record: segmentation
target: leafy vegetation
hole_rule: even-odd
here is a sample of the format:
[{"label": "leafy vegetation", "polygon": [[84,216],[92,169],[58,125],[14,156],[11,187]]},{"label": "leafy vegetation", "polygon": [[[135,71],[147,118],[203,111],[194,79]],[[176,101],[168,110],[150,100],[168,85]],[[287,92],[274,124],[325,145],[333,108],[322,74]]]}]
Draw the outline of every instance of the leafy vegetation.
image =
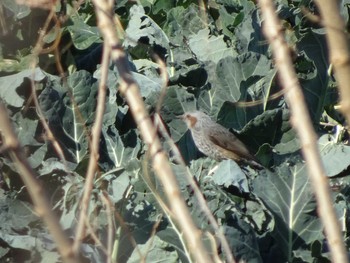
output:
[{"label": "leafy vegetation", "polygon": [[[118,28],[132,70],[150,114],[154,114],[158,106],[164,124],[201,189],[210,210],[222,228],[235,257],[250,262],[330,262],[329,252],[322,225],[317,214],[317,207],[304,163],[301,157],[299,141],[289,122],[289,108],[283,96],[269,48],[261,31],[261,17],[255,1],[207,1],[207,9],[200,8],[197,1],[142,1],[138,5],[131,1],[117,1],[115,11],[125,32]],[[71,1],[57,3],[55,15],[43,40],[46,51],[37,56],[33,50],[49,11],[21,6],[12,1],[2,1],[0,5],[2,14],[0,48],[0,100],[5,103],[21,144],[30,163],[37,173],[50,196],[52,204],[66,233],[73,239],[90,151],[89,146],[91,128],[95,118],[102,49],[102,39],[98,29],[92,4],[88,0],[78,7]],[[108,214],[102,198],[105,192],[113,204],[115,211],[113,230],[115,234],[113,256],[119,262],[140,262],[140,254],[149,262],[190,262],[182,237],[164,206],[163,190],[150,168],[147,150],[142,143],[128,107],[118,91],[119,77],[114,65],[110,62],[108,80],[108,91],[99,152],[99,170],[95,180],[89,208],[90,229],[83,241],[81,252],[88,262],[106,262],[105,245],[108,234]],[[349,181],[350,150],[341,131],[345,120],[334,108],[338,100],[336,85],[329,72],[328,54],[323,26],[309,20],[301,10],[301,5],[317,16],[317,10],[312,1],[277,1],[278,14],[283,22],[286,36],[314,126],[320,137],[319,148],[333,191],[332,196],[337,214],[343,226],[343,234],[348,246]],[[16,168],[3,150],[0,156],[1,171],[0,212],[0,259],[9,262],[58,262],[59,258],[53,240],[33,209]],[[184,112],[199,109],[209,114],[214,120],[235,132],[252,150],[268,169],[257,172],[248,167],[240,167],[232,161],[215,162],[201,155],[196,149],[184,123],[175,117]],[[219,243],[213,243],[215,232],[186,178],[188,170],[177,162],[177,155],[168,140],[164,137],[164,147],[168,152],[185,200],[197,225],[205,233],[208,250],[225,258]],[[44,117],[64,154],[64,161],[45,131],[33,101],[31,89],[34,88]],[[158,64],[154,62],[157,56],[166,62],[170,81],[164,97],[161,92],[163,85]],[[343,16],[349,22],[348,8],[350,1],[342,0]],[[31,65],[36,62],[38,67],[31,69]],[[64,77],[57,61],[64,70]]]}]

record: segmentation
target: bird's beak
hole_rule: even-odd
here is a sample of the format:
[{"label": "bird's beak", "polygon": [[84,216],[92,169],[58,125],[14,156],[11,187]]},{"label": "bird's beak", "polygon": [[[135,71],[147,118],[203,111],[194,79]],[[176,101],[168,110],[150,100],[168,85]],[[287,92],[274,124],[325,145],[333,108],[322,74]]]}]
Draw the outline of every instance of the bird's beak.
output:
[{"label": "bird's beak", "polygon": [[185,114],[183,114],[175,117],[178,119],[184,120],[185,118]]}]

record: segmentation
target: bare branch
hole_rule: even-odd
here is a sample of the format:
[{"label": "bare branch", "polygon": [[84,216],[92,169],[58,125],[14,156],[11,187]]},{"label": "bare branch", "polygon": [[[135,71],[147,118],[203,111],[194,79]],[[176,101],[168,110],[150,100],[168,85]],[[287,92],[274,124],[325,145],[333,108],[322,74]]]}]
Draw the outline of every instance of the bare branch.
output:
[{"label": "bare branch", "polygon": [[101,193],[100,197],[105,207],[106,211],[108,227],[107,236],[107,255],[106,253],[107,259],[107,263],[111,263],[113,262],[112,258],[113,244],[115,234],[115,230],[113,222],[114,206],[107,193]]},{"label": "bare branch", "polygon": [[350,79],[350,52],[348,44],[348,36],[345,30],[345,23],[340,14],[340,1],[325,1],[315,0],[316,3],[321,13],[321,20],[326,29],[327,34],[326,34],[330,59],[330,62],[333,66],[336,79],[338,84],[341,97],[341,111],[344,115],[349,126],[350,122],[350,91],[349,87]]},{"label": "bare branch", "polygon": [[[57,30],[58,36],[49,50],[57,50],[61,37],[61,31],[59,25],[58,20],[55,13],[55,9],[52,4],[50,12],[42,28],[39,33],[39,36],[35,45],[32,51],[35,59],[32,59],[30,66],[34,73],[34,71],[37,66],[38,62],[36,58],[42,53],[44,53],[43,48],[44,43],[43,39],[48,30],[51,21],[54,20],[56,24],[54,29]],[[46,133],[46,139],[51,142],[53,146],[61,161],[63,162],[66,172],[69,173],[67,162],[64,156],[63,150],[54,136],[45,118],[38,100],[36,88],[36,84],[34,81],[34,75],[30,80],[31,82],[31,88],[32,92],[31,97],[33,99],[37,112],[39,118],[41,122]]]},{"label": "bare branch", "polygon": [[96,115],[94,125],[93,125],[91,134],[92,138],[90,146],[91,156],[90,158],[86,175],[86,181],[84,187],[84,191],[81,204],[81,208],[77,227],[75,240],[73,246],[73,250],[78,253],[81,242],[84,236],[85,230],[85,222],[87,215],[90,199],[91,193],[93,188],[93,184],[98,162],[99,156],[99,146],[104,112],[105,110],[106,84],[108,73],[108,66],[109,62],[110,50],[109,46],[105,43],[103,54],[101,69],[101,79],[99,85],[97,104]]},{"label": "bare branch", "polygon": [[229,263],[235,263],[235,260],[228,242],[223,232],[223,228],[222,230],[211,212],[205,199],[199,187],[195,181],[194,177],[188,167],[187,168],[179,150],[176,146],[174,142],[170,137],[163,124],[159,114],[158,113],[154,115],[155,123],[158,127],[160,132],[167,140],[176,157],[177,162],[179,162],[182,166],[186,168],[186,178],[190,185],[199,204],[201,210],[203,211],[215,232],[215,234],[221,242],[222,249],[226,256],[226,261]]},{"label": "bare branch", "polygon": [[[285,95],[291,110],[291,122],[298,134],[302,145],[302,150],[308,171],[315,193],[320,217],[324,225],[326,235],[332,256],[333,262],[348,262],[347,255],[342,238],[339,224],[335,213],[330,195],[330,191],[327,178],[323,166],[317,146],[317,138],[312,126],[312,124],[298,80],[290,55],[290,50],[283,37],[281,24],[278,18],[272,0],[259,0],[264,20],[263,29],[266,37],[271,45],[282,86],[286,91]],[[322,1],[322,6],[327,1]]]},{"label": "bare branch", "polygon": [[26,186],[36,209],[37,214],[41,217],[51,233],[64,262],[69,263],[74,263],[79,262],[78,256],[73,253],[72,254],[71,243],[61,227],[58,218],[54,213],[42,186],[37,178],[36,172],[32,169],[23,153],[16,135],[11,125],[5,106],[0,102],[0,120],[2,133],[2,137],[4,141],[4,145],[8,148],[9,154],[16,166],[18,172]]},{"label": "bare branch", "polygon": [[168,158],[162,149],[160,141],[158,137],[157,132],[145,108],[144,102],[142,98],[138,87],[129,70],[128,65],[127,58],[122,48],[116,35],[113,14],[113,1],[107,0],[103,1],[93,0],[98,20],[99,27],[104,37],[105,43],[108,43],[112,49],[111,55],[117,67],[118,71],[121,76],[119,90],[125,97],[133,114],[134,119],[141,133],[142,138],[149,148],[149,152],[152,159],[152,163],[156,174],[162,183],[172,211],[176,216],[176,220],[184,235],[193,257],[196,261],[201,263],[210,262],[210,257],[205,248],[202,242],[201,234],[200,230],[196,227],[191,217],[187,206],[182,198],[176,179],[170,166]]}]

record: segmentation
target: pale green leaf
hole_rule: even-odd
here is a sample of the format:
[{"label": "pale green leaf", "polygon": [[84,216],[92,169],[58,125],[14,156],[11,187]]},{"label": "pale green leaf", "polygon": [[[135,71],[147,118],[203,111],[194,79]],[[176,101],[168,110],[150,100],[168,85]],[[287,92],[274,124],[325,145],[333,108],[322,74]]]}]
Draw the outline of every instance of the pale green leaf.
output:
[{"label": "pale green leaf", "polygon": [[326,175],[330,177],[335,176],[346,170],[350,165],[350,146],[345,145],[341,143],[335,143],[331,136],[327,135],[323,135],[318,142],[319,149],[323,164],[325,169]]},{"label": "pale green leaf", "polygon": [[238,188],[241,192],[245,192],[248,193],[249,191],[248,185],[248,181],[246,176],[240,168],[237,163],[231,160],[225,160],[220,163],[218,167],[215,171],[212,177],[215,184],[222,185],[222,186],[227,187],[234,186]]},{"label": "pale green leaf", "polygon": [[68,31],[69,31],[72,38],[73,43],[76,48],[82,50],[89,48],[92,44],[102,42],[99,29],[96,27],[92,27],[87,24],[82,20],[79,18],[74,18],[73,20],[74,24],[70,26],[67,27]]},{"label": "pale green leaf", "polygon": [[17,89],[23,83],[25,78],[33,79],[35,81],[40,81],[44,79],[46,77],[44,73],[41,69],[37,68],[34,70],[28,69],[16,74],[3,77],[0,77],[0,97],[8,104],[15,107],[20,107],[24,104],[24,99],[18,94]]},{"label": "pale green leaf", "polygon": [[204,61],[212,61],[215,63],[219,62],[220,59],[230,56],[236,56],[237,54],[232,47],[228,47],[224,41],[224,35],[218,37],[210,35],[209,29],[202,29],[195,35],[191,35],[189,39],[189,46],[194,54],[196,55],[199,60]]},{"label": "pale green leaf", "polygon": [[155,236],[152,239],[148,240],[145,244],[141,244],[137,246],[138,251],[135,249],[134,251],[127,262],[128,263],[136,263],[140,262],[141,258],[140,257],[140,253],[146,257],[142,260],[147,263],[156,262],[162,263],[160,262],[169,263],[174,262],[174,263],[178,262],[178,257],[177,252],[172,250],[166,242],[162,241],[159,237]]}]

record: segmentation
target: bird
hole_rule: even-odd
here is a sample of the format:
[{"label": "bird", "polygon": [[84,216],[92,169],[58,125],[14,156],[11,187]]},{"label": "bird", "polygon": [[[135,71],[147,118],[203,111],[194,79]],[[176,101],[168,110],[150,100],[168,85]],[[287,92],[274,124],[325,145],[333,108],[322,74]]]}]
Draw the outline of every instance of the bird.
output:
[{"label": "bird", "polygon": [[223,126],[215,122],[207,115],[203,112],[199,111],[194,111],[192,112],[185,112],[183,115],[179,116],[186,124],[190,131],[194,142],[199,151],[209,157],[218,161],[229,159],[233,160],[241,164],[247,164],[256,169],[263,169],[263,167],[255,157],[248,149],[243,142],[240,141],[236,136]]}]

